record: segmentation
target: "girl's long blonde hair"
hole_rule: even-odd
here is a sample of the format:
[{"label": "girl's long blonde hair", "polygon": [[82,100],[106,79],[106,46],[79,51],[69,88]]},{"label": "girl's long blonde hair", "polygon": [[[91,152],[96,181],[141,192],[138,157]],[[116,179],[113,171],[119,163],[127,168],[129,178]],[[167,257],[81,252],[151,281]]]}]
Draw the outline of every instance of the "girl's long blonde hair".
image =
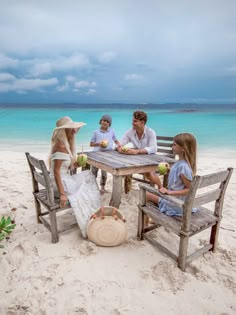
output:
[{"label": "girl's long blonde hair", "polygon": [[183,133],[176,135],[174,138],[174,142],[180,146],[183,150],[184,154],[183,153],[184,158],[192,169],[193,175],[195,175],[197,170],[196,166],[197,152],[197,142],[195,138],[192,134],[188,133]]},{"label": "girl's long blonde hair", "polygon": [[49,158],[49,168],[51,165],[51,157],[54,152],[54,148],[55,146],[58,142],[63,143],[70,156],[71,160],[71,166],[76,160],[75,139],[75,136],[74,136],[69,139],[68,138],[66,133],[66,129],[57,129],[59,130],[54,130],[51,140],[51,146]]}]

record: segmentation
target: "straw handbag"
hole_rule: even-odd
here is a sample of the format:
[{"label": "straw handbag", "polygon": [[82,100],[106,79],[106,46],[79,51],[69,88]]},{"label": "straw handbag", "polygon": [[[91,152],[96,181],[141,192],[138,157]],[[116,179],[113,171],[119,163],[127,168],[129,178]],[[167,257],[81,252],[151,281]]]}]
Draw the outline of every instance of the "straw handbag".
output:
[{"label": "straw handbag", "polygon": [[113,207],[109,206],[102,207],[93,214],[87,226],[87,235],[89,240],[100,246],[106,246],[110,247],[113,246],[117,246],[121,244],[126,240],[127,236],[127,225],[123,215],[121,211]]}]

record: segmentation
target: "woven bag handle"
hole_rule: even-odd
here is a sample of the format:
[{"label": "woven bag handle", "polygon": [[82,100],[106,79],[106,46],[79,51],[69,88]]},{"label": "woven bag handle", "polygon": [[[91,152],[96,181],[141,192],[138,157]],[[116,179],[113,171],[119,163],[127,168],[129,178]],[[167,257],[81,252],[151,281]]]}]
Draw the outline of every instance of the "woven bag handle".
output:
[{"label": "woven bag handle", "polygon": [[104,206],[103,206],[99,209],[100,211],[100,215],[99,216],[95,213],[89,218],[91,219],[95,219],[99,217],[99,218],[104,219],[105,216],[104,211]]},{"label": "woven bag handle", "polygon": [[[114,217],[115,220],[118,220],[119,219],[117,215],[116,216],[117,208],[113,207],[112,211],[112,215],[110,216]],[[104,206],[103,206],[98,210],[100,210],[100,214],[99,218],[102,219],[104,219],[105,215],[104,210]],[[90,217],[90,219],[94,219],[98,218],[98,217],[96,213],[94,214]],[[122,221],[125,222],[127,221],[125,219],[123,215],[122,217]]]},{"label": "woven bag handle", "polygon": [[[116,219],[114,220],[118,220],[119,219],[117,215],[115,213],[117,212],[117,208],[113,207],[112,216]],[[126,221],[123,215],[122,216],[122,221],[125,222],[126,222]]]}]

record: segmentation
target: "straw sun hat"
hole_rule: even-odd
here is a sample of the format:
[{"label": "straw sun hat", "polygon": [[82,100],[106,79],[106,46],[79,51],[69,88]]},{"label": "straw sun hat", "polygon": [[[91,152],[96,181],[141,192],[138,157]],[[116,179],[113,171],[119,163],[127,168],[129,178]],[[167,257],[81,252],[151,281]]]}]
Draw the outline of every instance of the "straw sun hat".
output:
[{"label": "straw sun hat", "polygon": [[74,129],[80,128],[85,125],[87,125],[83,122],[75,122],[68,116],[64,116],[66,117],[63,117],[58,120],[57,120],[56,124],[56,128],[53,130],[55,131],[59,129],[61,129],[76,128]]}]

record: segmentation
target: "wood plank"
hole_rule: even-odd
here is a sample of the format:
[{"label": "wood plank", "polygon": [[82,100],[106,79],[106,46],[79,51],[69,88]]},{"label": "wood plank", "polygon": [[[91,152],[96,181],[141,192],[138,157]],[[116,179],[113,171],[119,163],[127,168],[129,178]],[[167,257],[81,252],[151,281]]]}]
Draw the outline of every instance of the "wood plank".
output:
[{"label": "wood plank", "polygon": [[47,229],[51,232],[51,227],[49,223],[48,222],[44,217],[40,216],[39,218],[40,220]]},{"label": "wood plank", "polygon": [[141,208],[145,214],[146,214],[157,224],[161,225],[170,229],[176,234],[179,235],[181,228],[181,222],[176,221],[174,218],[175,217],[168,216],[165,214],[160,212],[158,208],[153,205],[149,204],[148,204],[145,206],[141,207]]},{"label": "wood plank", "polygon": [[151,155],[144,154],[136,155],[128,155],[117,153],[116,155],[114,152],[112,156],[111,154],[111,161],[116,161],[114,162],[124,164],[120,166],[123,167],[127,167],[149,165],[156,165],[159,163],[154,159],[150,159],[150,156],[155,156],[155,154]]},{"label": "wood plank", "polygon": [[34,157],[30,155],[28,155],[28,159],[33,166],[41,170],[42,171],[41,161]]},{"label": "wood plank", "polygon": [[46,183],[43,175],[39,173],[35,170],[34,172],[33,170],[34,179],[40,184],[44,187],[46,187]]},{"label": "wood plank", "polygon": [[56,211],[54,210],[55,211],[50,211],[49,213],[50,221],[51,231],[52,243],[57,243],[59,239],[57,227],[57,222]]},{"label": "wood plank", "polygon": [[199,188],[204,188],[204,187],[212,185],[220,182],[225,181],[228,175],[229,171],[223,171],[219,172],[212,174],[202,176],[202,180],[200,185]]},{"label": "wood plank", "polygon": [[172,141],[173,142],[174,137],[168,136],[161,136],[157,135],[156,137],[157,141],[162,141],[160,140],[164,141],[162,140],[168,141]]},{"label": "wood plank", "polygon": [[160,153],[160,152],[174,155],[172,151],[173,150],[164,149],[160,147],[157,149],[157,152]]},{"label": "wood plank", "polygon": [[197,196],[194,201],[193,207],[197,207],[196,208],[202,205],[218,199],[221,193],[221,189],[219,188],[216,189],[208,192],[207,192]]},{"label": "wood plank", "polygon": [[122,177],[120,176],[113,176],[113,186],[111,198],[109,205],[114,207],[119,208],[121,202],[122,186]]},{"label": "wood plank", "polygon": [[187,263],[188,263],[195,259],[199,257],[206,252],[212,249],[213,245],[212,244],[208,244],[206,245],[200,249],[196,251],[187,257]]},{"label": "wood plank", "polygon": [[161,143],[163,142],[158,142],[158,149],[162,147],[167,147],[171,149],[172,152],[172,149],[173,143],[169,143],[165,142]]},{"label": "wood plank", "polygon": [[165,247],[151,237],[145,234],[144,235],[143,237],[147,240],[152,244],[155,246],[170,257],[174,260],[177,261],[177,256],[173,253],[170,251]]},{"label": "wood plank", "polygon": [[174,205],[176,205],[180,207],[182,207],[184,203],[184,201],[176,197],[160,193],[159,190],[158,190],[151,186],[147,184],[139,184],[139,187],[148,191],[166,200],[170,202]]},{"label": "wood plank", "polygon": [[[90,152],[86,153],[88,157],[88,160],[91,165],[96,165],[93,163],[100,163],[104,166],[106,166],[112,168],[121,168],[137,166],[150,166],[148,165],[156,166],[161,162],[163,161],[163,156],[155,154],[145,155],[129,155],[121,154],[115,151],[102,151],[100,152]],[[167,162],[173,163],[176,161],[175,160],[171,158],[167,158]]]}]

